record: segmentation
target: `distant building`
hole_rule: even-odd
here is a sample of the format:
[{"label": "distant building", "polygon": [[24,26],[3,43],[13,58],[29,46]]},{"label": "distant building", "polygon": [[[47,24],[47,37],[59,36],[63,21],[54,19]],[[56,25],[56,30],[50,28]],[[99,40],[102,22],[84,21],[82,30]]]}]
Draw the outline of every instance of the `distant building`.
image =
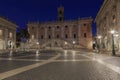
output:
[{"label": "distant building", "polygon": [[100,38],[102,39],[98,39],[98,43],[100,46],[101,50],[111,51],[113,46],[112,41],[112,34],[109,32],[112,30],[116,31],[115,32],[114,37],[114,42],[115,48],[116,50],[120,50],[120,39],[117,35],[116,37],[115,35],[120,34],[120,0],[104,0],[104,2],[97,15],[95,20],[97,27],[97,35],[102,37]]},{"label": "distant building", "polygon": [[[54,47],[71,48],[83,48],[92,49],[92,19],[91,17],[78,19],[79,20],[64,20],[64,7],[62,6],[61,5],[58,9],[58,19],[57,21],[45,22],[41,23],[43,22],[31,22],[26,25],[28,25],[28,29],[30,36],[30,40],[32,43],[39,42],[40,46],[43,47]],[[31,47],[33,46],[32,44]]]},{"label": "distant building", "polygon": [[12,49],[16,47],[16,31],[17,25],[9,20],[5,18],[1,17],[0,18],[0,50]]}]

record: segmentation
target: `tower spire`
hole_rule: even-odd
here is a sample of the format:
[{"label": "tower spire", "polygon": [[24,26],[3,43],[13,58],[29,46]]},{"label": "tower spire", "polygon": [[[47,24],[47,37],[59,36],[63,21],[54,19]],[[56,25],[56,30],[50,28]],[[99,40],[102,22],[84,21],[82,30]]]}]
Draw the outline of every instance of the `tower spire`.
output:
[{"label": "tower spire", "polygon": [[60,6],[58,8],[58,21],[63,21],[64,19],[64,7],[62,5],[62,0],[59,0],[60,4]]}]

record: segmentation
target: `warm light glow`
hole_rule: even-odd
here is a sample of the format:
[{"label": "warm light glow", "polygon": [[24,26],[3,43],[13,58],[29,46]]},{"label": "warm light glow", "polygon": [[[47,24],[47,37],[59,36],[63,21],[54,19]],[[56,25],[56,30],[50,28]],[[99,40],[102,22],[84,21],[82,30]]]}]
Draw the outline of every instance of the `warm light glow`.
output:
[{"label": "warm light glow", "polygon": [[10,31],[9,36],[11,39],[13,35]]},{"label": "warm light glow", "polygon": [[38,45],[39,45],[39,42],[35,43]]},{"label": "warm light glow", "polygon": [[120,35],[116,34],[113,36],[117,37]]},{"label": "warm light glow", "polygon": [[65,42],[65,46],[66,45],[69,43]]},{"label": "warm light glow", "polygon": [[34,39],[34,35],[32,35],[32,39]]},{"label": "warm light glow", "polygon": [[112,35],[113,34],[116,32],[113,30],[110,31]]},{"label": "warm light glow", "polygon": [[99,39],[101,39],[103,37],[99,35],[98,38]]},{"label": "warm light glow", "polygon": [[36,56],[39,56],[39,50],[36,51]]},{"label": "warm light glow", "polygon": [[77,42],[73,41],[73,45],[74,44]]}]

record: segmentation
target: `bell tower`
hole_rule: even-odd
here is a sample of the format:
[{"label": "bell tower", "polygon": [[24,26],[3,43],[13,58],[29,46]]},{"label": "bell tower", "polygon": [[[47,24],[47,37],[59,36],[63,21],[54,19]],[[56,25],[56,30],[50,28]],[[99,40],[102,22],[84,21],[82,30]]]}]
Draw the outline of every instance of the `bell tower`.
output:
[{"label": "bell tower", "polygon": [[64,8],[61,4],[59,8],[58,6],[58,21],[64,21]]}]

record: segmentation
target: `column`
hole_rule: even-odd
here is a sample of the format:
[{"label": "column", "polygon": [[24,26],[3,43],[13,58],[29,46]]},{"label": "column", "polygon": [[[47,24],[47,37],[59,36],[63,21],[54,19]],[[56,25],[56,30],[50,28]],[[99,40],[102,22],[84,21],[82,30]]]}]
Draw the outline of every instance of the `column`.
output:
[{"label": "column", "polygon": [[14,31],[14,49],[16,49],[16,31]]},{"label": "column", "polygon": [[46,26],[45,28],[45,38],[46,40],[48,36],[47,35],[47,30],[48,30]]},{"label": "column", "polygon": [[54,40],[55,37],[55,27],[52,27],[52,36]]},{"label": "column", "polygon": [[70,26],[69,29],[69,36],[71,40],[72,38],[72,26]]},{"label": "column", "polygon": [[[116,10],[117,16],[116,14],[117,21],[117,25],[119,28],[120,24],[120,0],[117,0],[117,6],[116,4],[117,7],[116,8],[117,12]],[[120,27],[119,30],[120,32]]]},{"label": "column", "polygon": [[[117,11],[116,12],[117,12],[116,18],[118,19],[116,21],[117,21],[118,33],[120,33],[120,0],[117,0],[117,5],[116,5],[117,6],[116,9]],[[120,46],[119,46],[119,51],[120,51]],[[120,42],[120,40],[118,42]],[[119,45],[120,45],[120,44]]]},{"label": "column", "polygon": [[80,25],[78,25],[78,41],[80,45],[80,41],[81,33]]},{"label": "column", "polygon": [[36,29],[38,30],[36,30],[37,32],[37,41],[39,41],[39,28],[38,25]]},{"label": "column", "polygon": [[[106,21],[107,33],[107,41],[109,38],[109,34],[110,36],[109,30],[110,32],[109,21],[109,13],[106,17]],[[108,42],[107,44],[107,50],[109,50],[110,49],[109,44]],[[100,47],[101,47],[101,46],[100,45]]]},{"label": "column", "polygon": [[64,36],[64,27],[61,27],[61,37],[63,40]]},{"label": "column", "polygon": [[6,45],[6,36],[7,38],[6,33],[6,29],[5,28],[7,27],[2,26],[5,27],[1,30],[3,30],[3,36],[2,34],[3,39],[2,43],[3,41],[3,49],[5,50],[7,46]]},{"label": "column", "polygon": [[5,37],[4,35],[5,43],[4,41],[5,45],[4,43],[4,49],[7,49],[8,41],[8,29],[6,28],[4,32],[5,34],[4,33]]}]

